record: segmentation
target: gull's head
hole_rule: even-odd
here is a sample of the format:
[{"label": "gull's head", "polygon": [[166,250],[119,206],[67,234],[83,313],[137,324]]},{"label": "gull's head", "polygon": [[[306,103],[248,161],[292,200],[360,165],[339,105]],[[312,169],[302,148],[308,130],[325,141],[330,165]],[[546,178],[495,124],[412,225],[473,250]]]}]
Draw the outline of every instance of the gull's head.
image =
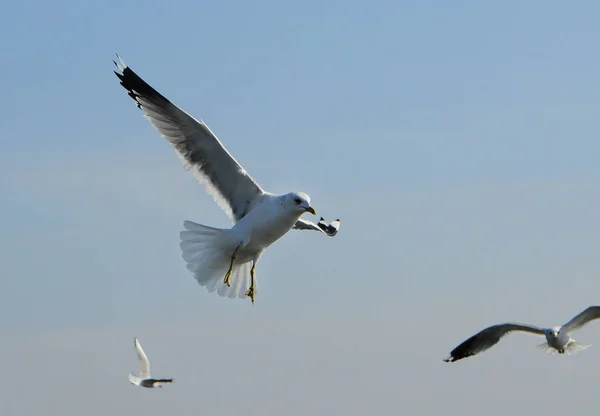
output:
[{"label": "gull's head", "polygon": [[310,197],[306,193],[300,192],[293,192],[285,195],[284,199],[286,206],[288,206],[293,210],[301,214],[305,212],[309,212],[314,215],[316,215],[316,211],[312,207],[310,204]]},{"label": "gull's head", "polygon": [[555,338],[557,338],[559,333],[560,327],[553,327],[545,330],[545,335],[548,336]]}]

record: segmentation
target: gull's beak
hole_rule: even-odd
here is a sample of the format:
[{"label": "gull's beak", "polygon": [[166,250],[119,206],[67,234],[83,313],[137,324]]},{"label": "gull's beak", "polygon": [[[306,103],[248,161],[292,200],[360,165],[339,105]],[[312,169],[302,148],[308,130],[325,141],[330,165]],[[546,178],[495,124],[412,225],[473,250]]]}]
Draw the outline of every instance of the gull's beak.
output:
[{"label": "gull's beak", "polygon": [[309,206],[310,207],[305,208],[306,211],[312,213],[310,214],[316,215],[316,211],[313,209],[315,208],[313,208]]}]

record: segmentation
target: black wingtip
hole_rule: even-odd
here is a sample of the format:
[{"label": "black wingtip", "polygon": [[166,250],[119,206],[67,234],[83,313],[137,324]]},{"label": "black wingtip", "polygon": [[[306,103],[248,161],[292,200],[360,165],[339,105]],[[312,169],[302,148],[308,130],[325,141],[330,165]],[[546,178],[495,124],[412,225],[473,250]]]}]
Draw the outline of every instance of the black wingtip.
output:
[{"label": "black wingtip", "polygon": [[452,355],[452,352],[448,357],[443,360],[448,363],[452,363],[463,359],[466,358],[473,356],[475,354],[470,354],[462,355],[457,353],[457,355]]},{"label": "black wingtip", "polygon": [[121,85],[127,90],[128,94],[137,104],[138,108],[142,109],[142,104],[138,101],[138,97],[142,96],[146,99],[154,102],[154,104],[160,103],[160,105],[166,105],[171,104],[169,100],[164,97],[142,79],[128,66],[124,63],[120,57],[119,58],[120,63],[114,61],[121,73],[114,71],[115,75],[119,78]]},{"label": "black wingtip", "polygon": [[339,226],[334,226],[326,223],[326,222],[322,217],[318,224],[317,224],[320,229],[330,237],[334,237],[337,233],[339,229]]}]

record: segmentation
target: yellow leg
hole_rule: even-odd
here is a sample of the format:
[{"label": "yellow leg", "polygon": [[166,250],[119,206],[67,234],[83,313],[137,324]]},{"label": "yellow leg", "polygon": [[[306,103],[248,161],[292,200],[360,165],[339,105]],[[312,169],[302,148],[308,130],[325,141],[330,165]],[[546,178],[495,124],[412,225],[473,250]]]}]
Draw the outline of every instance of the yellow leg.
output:
[{"label": "yellow leg", "polygon": [[251,300],[252,304],[254,304],[254,297],[255,277],[255,263],[253,263],[251,270],[251,283],[250,287],[246,293],[246,296],[249,296]]},{"label": "yellow leg", "polygon": [[231,277],[233,265],[235,259],[235,255],[237,252],[239,248],[239,244],[234,251],[232,255],[229,268],[226,274],[224,280],[224,282],[229,288],[230,284]]}]

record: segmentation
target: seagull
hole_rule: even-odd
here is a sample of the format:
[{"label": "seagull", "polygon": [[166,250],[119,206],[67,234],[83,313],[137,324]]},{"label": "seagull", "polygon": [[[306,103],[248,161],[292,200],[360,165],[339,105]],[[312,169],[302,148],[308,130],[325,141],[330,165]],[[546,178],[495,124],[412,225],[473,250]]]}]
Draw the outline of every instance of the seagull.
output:
[{"label": "seagull", "polygon": [[140,363],[140,367],[141,371],[139,377],[129,372],[129,382],[137,386],[148,388],[153,388],[155,387],[162,388],[162,385],[168,383],[172,383],[174,379],[155,379],[151,377],[150,364],[148,359],[138,339],[134,337],[134,342],[138,359]]},{"label": "seagull", "polygon": [[588,322],[600,318],[600,306],[590,306],[576,316],[564,325],[550,328],[541,328],[529,325],[514,323],[505,323],[491,326],[481,331],[468,339],[452,350],[449,357],[443,360],[446,362],[452,362],[475,355],[488,349],[497,344],[502,337],[513,331],[521,331],[540,336],[545,336],[547,341],[537,346],[544,349],[548,352],[571,355],[581,351],[589,347],[591,345],[580,344],[570,337],[569,333],[574,331],[580,328]]},{"label": "seagull", "polygon": [[316,215],[309,196],[303,192],[294,192],[278,195],[263,190],[225,148],[216,136],[203,121],[197,120],[172,103],[143,80],[117,56],[118,62],[113,61],[119,72],[115,72],[121,84],[154,127],[174,149],[183,162],[186,170],[192,169],[196,180],[205,185],[208,192],[232,220],[233,225],[230,229],[215,228],[189,221],[183,221],[185,230],[180,233],[182,256],[188,268],[200,285],[206,287],[209,292],[217,291],[218,295],[232,298],[250,298],[253,305],[257,289],[255,271],[256,265],[266,249],[291,229],[318,231],[332,237],[336,235],[340,226],[339,218],[328,225],[323,218],[317,224],[299,217],[306,212]]}]

